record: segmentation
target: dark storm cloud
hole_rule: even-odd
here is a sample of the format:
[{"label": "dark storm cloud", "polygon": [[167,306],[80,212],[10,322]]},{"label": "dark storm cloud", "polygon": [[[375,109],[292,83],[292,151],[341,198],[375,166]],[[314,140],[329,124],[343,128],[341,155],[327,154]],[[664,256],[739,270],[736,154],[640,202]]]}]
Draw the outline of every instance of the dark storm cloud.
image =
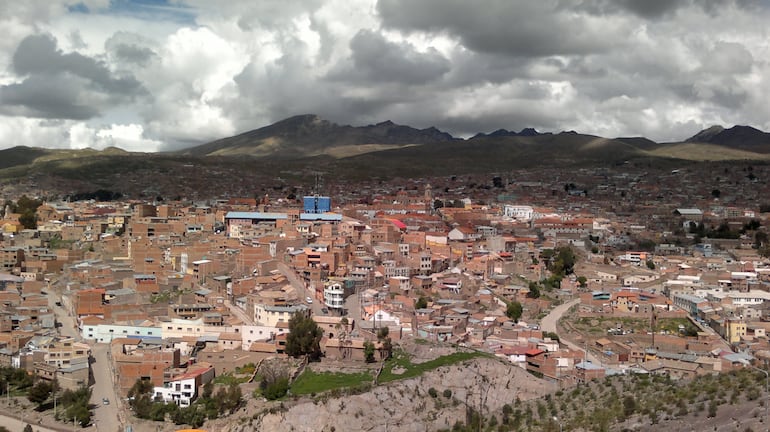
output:
[{"label": "dark storm cloud", "polygon": [[659,18],[681,7],[687,6],[691,1],[685,0],[584,0],[578,2],[567,0],[562,3],[565,8],[575,8],[586,11],[593,14],[598,14],[617,13],[627,11],[644,18]]},{"label": "dark storm cloud", "polygon": [[70,75],[59,75],[54,77],[34,76],[27,79],[20,84],[13,84],[0,87],[0,112],[7,115],[26,116],[44,118],[60,118],[80,120],[87,120],[100,114],[94,107],[79,101],[78,87],[82,85],[76,78]]},{"label": "dark storm cloud", "polygon": [[417,2],[401,0],[379,0],[377,7],[383,26],[409,32],[413,31],[445,33],[460,40],[466,48],[476,51],[531,57],[557,55],[584,54],[606,51],[614,41],[612,35],[613,29],[607,26],[595,26],[583,16],[561,9],[558,3],[552,0],[513,2],[509,0],[496,0],[482,3],[459,0],[428,0]]},{"label": "dark storm cloud", "polygon": [[407,43],[397,43],[386,40],[381,34],[366,30],[362,30],[355,35],[350,42],[352,64],[343,66],[342,70],[333,71],[329,77],[333,79],[340,79],[359,78],[374,82],[396,82],[408,85],[424,84],[439,79],[450,70],[450,62],[435,49],[431,49],[423,53],[417,52],[414,47]]},{"label": "dark storm cloud", "polygon": [[142,86],[133,76],[117,77],[112,74],[106,65],[92,58],[76,53],[65,54],[57,48],[56,40],[50,35],[31,35],[22,40],[13,56],[13,70],[24,79],[20,82],[0,87],[0,109],[7,114],[18,115],[28,115],[45,118],[86,119],[98,115],[105,107],[128,100],[145,91]]}]

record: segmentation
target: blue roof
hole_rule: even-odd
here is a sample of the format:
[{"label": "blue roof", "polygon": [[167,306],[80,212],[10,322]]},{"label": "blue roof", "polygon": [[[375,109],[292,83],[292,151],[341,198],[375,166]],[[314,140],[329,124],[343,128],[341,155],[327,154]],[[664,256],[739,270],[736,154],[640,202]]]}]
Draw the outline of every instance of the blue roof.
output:
[{"label": "blue roof", "polygon": [[255,212],[228,212],[225,217],[227,219],[259,219],[263,220],[282,219],[287,219],[288,217],[286,213],[277,213]]},{"label": "blue roof", "polygon": [[339,214],[329,213],[301,213],[300,216],[300,220],[305,221],[305,220],[310,221],[320,220],[321,221],[341,221],[343,216]]},{"label": "blue roof", "polygon": [[592,363],[591,362],[581,361],[581,362],[575,365],[575,368],[586,370],[599,370],[603,369],[603,368]]}]

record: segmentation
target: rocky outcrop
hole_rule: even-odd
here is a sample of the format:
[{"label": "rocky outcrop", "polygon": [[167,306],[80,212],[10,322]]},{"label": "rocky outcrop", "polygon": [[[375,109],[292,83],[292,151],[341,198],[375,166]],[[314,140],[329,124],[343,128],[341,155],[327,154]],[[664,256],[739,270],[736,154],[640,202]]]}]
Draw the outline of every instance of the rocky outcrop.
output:
[{"label": "rocky outcrop", "polygon": [[522,369],[496,359],[478,358],[455,365],[443,367],[414,378],[380,385],[365,393],[335,397],[326,394],[291,405],[284,403],[284,408],[276,407],[226,425],[213,425],[217,429],[231,432],[262,431],[395,431],[412,432],[451,429],[456,422],[466,422],[467,407],[480,412],[487,418],[494,415],[501,419],[503,406],[507,404],[514,406],[518,400],[532,399],[554,390],[554,384],[536,378]]}]

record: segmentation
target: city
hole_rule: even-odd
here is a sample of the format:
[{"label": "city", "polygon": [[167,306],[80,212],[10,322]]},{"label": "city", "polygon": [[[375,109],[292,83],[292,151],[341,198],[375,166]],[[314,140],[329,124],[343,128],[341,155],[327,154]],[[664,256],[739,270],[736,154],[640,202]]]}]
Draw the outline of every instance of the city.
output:
[{"label": "city", "polygon": [[[561,175],[549,182],[530,173],[528,182],[502,177],[433,178],[338,191],[348,204],[339,205],[335,196],[315,194],[293,199],[271,197],[214,199],[204,203],[180,202],[104,201],[41,202],[25,197],[7,203],[3,217],[2,280],[2,366],[19,368],[62,391],[90,387],[90,415],[71,418],[96,430],[173,430],[172,423],[201,426],[206,418],[158,417],[135,404],[138,381],[147,384],[152,403],[197,411],[205,392],[238,390],[236,405],[208,418],[215,430],[223,430],[219,421],[270,406],[263,376],[284,373],[290,380],[286,389],[301,399],[303,375],[359,372],[376,385],[399,355],[424,356],[427,345],[437,352],[427,360],[460,354],[489,354],[509,365],[502,373],[516,376],[515,396],[502,397],[500,406],[615,375],[648,374],[682,380],[761,366],[768,358],[766,286],[770,273],[766,252],[766,214],[729,174],[750,183],[743,168],[725,169],[718,197],[711,185],[687,181],[698,177],[692,168],[651,175],[649,168],[621,167]],[[318,354],[291,352],[291,320],[297,316],[310,318],[319,329]],[[663,187],[665,177],[693,189],[683,206],[644,203],[666,192],[644,186],[650,177]],[[51,408],[28,413],[43,426],[62,427]],[[23,213],[34,206],[36,228],[24,227]],[[49,391],[38,404],[54,403],[56,391]],[[748,168],[762,179],[766,167]]]}]

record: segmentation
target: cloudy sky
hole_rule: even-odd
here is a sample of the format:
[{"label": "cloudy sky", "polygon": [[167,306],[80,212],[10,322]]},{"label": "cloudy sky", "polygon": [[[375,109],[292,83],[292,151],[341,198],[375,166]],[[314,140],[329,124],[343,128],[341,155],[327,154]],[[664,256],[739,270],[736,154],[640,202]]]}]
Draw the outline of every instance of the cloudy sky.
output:
[{"label": "cloudy sky", "polygon": [[137,152],[175,149],[254,129],[296,114],[314,113],[337,123],[363,125],[388,120],[417,127],[436,126],[461,137],[502,128],[516,130],[531,126],[543,131],[575,130],[609,137],[642,135],[661,141],[681,140],[710,125],[747,124],[770,131],[770,36],[770,0],[261,0],[94,0],[74,1],[38,0],[0,0],[0,111],[0,149],[20,145],[57,148],[118,147]]}]

